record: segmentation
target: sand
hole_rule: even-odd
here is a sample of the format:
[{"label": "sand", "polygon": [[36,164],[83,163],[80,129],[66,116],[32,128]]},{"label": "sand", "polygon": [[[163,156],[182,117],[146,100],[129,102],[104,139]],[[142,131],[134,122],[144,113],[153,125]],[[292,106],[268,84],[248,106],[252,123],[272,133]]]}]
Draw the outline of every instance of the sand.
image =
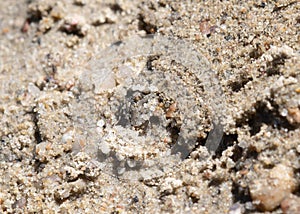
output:
[{"label": "sand", "polygon": [[262,1],[158,1],[122,0],[118,1],[76,0],[53,1],[49,0],[0,1],[0,213],[257,213],[300,213],[300,83],[300,2],[296,0]]}]

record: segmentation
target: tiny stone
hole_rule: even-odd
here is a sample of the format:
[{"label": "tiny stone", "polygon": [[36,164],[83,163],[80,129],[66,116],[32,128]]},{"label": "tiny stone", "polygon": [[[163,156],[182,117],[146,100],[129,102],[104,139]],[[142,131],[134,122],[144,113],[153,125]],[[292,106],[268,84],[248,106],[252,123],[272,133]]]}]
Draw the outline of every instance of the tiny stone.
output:
[{"label": "tiny stone", "polygon": [[269,171],[269,173],[265,175],[263,172],[263,178],[258,179],[253,182],[250,186],[250,193],[255,205],[262,211],[270,211],[274,210],[278,206],[279,206],[282,200],[294,190],[296,186],[296,182],[294,176],[293,169],[289,167],[282,164],[279,164]]},{"label": "tiny stone", "polygon": [[297,195],[290,194],[289,196],[284,199],[281,203],[281,208],[284,214],[287,214],[300,213],[300,197],[296,196]]},{"label": "tiny stone", "polygon": [[288,113],[287,109],[283,108],[285,109],[282,109],[280,113],[281,115],[281,116],[285,117],[289,114]]},{"label": "tiny stone", "polygon": [[121,175],[125,172],[126,168],[124,167],[119,167],[117,168],[117,172],[120,176]]},{"label": "tiny stone", "polygon": [[99,127],[103,127],[105,124],[106,123],[102,120],[99,120],[97,123],[98,128]]},{"label": "tiny stone", "polygon": [[109,154],[110,152],[110,148],[108,144],[104,142],[100,144],[99,145],[99,149],[105,154]]},{"label": "tiny stone", "polygon": [[136,161],[131,159],[127,160],[127,162],[128,166],[132,168],[136,166]]},{"label": "tiny stone", "polygon": [[245,210],[243,206],[239,203],[236,203],[234,204],[230,207],[229,214],[241,214],[245,212]]}]

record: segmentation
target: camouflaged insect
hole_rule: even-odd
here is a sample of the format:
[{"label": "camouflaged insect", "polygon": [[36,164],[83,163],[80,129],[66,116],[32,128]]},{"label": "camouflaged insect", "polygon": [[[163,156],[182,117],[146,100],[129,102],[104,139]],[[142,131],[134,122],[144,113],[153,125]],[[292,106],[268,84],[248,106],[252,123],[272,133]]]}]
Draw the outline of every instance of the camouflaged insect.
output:
[{"label": "camouflaged insect", "polygon": [[[112,174],[129,179],[147,179],[159,176],[171,170],[190,154],[200,142],[206,139],[206,147],[213,152],[218,148],[223,135],[223,131],[221,123],[225,111],[223,94],[217,76],[210,68],[208,61],[194,49],[193,45],[183,40],[154,35],[142,38],[137,36],[122,42],[118,42],[103,51],[101,55],[91,61],[80,79],[81,93],[74,108],[76,135],[77,142],[84,142],[84,150],[106,166],[102,170]],[[212,129],[210,120],[214,124]]]}]

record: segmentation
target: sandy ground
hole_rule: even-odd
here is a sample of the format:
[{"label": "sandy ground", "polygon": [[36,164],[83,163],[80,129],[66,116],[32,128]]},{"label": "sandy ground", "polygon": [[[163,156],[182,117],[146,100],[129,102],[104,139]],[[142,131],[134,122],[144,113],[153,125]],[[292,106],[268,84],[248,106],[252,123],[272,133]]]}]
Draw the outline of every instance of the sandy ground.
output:
[{"label": "sandy ground", "polygon": [[0,194],[0,213],[257,213],[300,213],[300,18],[300,2],[296,0],[229,1],[109,0],[102,1],[92,0],[20,0],[16,1],[0,1]]}]

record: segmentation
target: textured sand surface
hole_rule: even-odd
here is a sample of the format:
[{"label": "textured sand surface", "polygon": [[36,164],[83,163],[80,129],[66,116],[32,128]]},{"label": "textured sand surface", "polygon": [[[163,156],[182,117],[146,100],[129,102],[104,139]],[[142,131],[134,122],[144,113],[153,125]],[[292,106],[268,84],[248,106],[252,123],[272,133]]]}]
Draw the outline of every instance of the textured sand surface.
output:
[{"label": "textured sand surface", "polygon": [[[185,1],[153,0],[149,1],[131,0],[64,0],[60,1],[44,0],[0,1],[0,213],[231,213],[300,213],[300,24],[300,4],[299,0],[255,1]],[[209,133],[221,126],[216,138],[209,139],[213,143],[221,143],[216,152],[209,152],[206,145]],[[187,140],[187,154],[179,156],[173,155],[182,139]],[[163,44],[154,52],[148,45],[153,43]]]}]

